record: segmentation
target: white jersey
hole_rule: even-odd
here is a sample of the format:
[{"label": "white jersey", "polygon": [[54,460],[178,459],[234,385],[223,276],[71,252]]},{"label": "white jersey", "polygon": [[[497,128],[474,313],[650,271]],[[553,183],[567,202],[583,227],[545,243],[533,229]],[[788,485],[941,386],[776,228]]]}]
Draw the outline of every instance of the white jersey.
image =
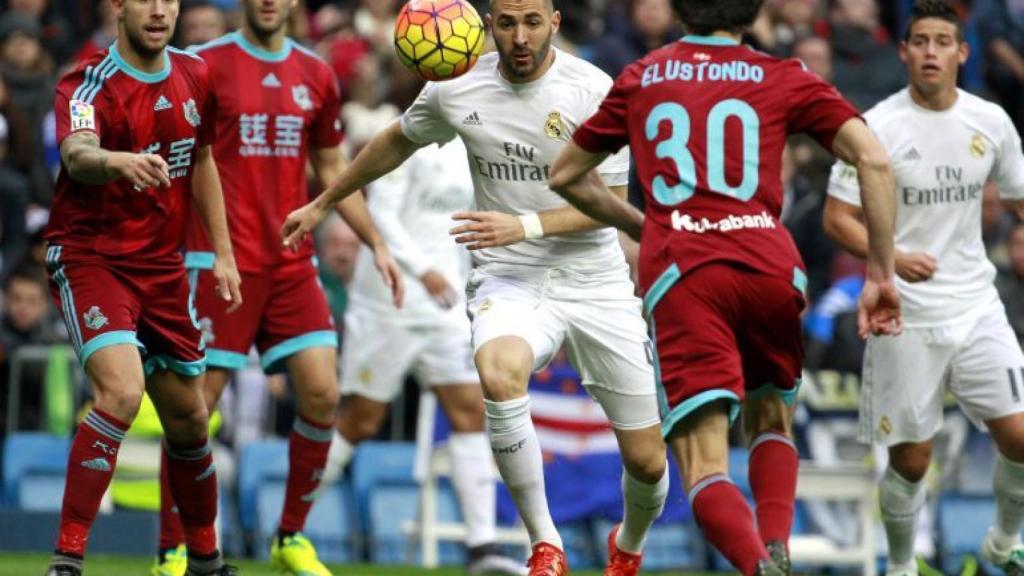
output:
[{"label": "white jersey", "polygon": [[[405,272],[405,296],[402,309],[396,310],[389,290],[384,284],[375,266],[372,251],[362,245],[350,287],[350,308],[373,312],[396,322],[423,324],[435,324],[448,314],[428,294],[419,279],[427,271],[434,270],[443,274],[460,295],[467,279],[470,264],[467,250],[456,244],[448,232],[454,225],[451,214],[472,208],[473,196],[472,182],[465,159],[466,150],[461,141],[456,139],[440,147],[434,145],[420,149],[400,167],[367,187],[368,209],[393,256]],[[454,308],[464,315],[463,306],[457,304]]]},{"label": "white jersey", "polygon": [[[955,105],[946,111],[930,111],[913,102],[907,88],[881,102],[865,114],[866,121],[888,152],[895,174],[897,202],[895,247],[903,252],[924,252],[935,258],[937,265],[933,278],[925,282],[909,283],[897,278],[905,322],[908,327],[927,327],[954,323],[985,312],[998,296],[993,284],[997,270],[987,258],[981,234],[981,218],[983,187],[990,178],[996,183],[1004,199],[1024,199],[1024,162],[1020,138],[1006,113],[999,106],[960,90]],[[840,161],[833,167],[828,190],[829,195],[852,205],[861,205],[856,169]]]},{"label": "white jersey", "polygon": [[[427,85],[414,103],[401,118],[401,127],[406,137],[417,143],[442,142],[460,136],[468,149],[467,157],[475,188],[476,210],[526,214],[564,207],[566,202],[547,187],[551,164],[576,129],[595,112],[612,85],[611,78],[590,63],[555,48],[554,64],[541,78],[526,84],[511,84],[498,71],[498,53],[485,54],[470,72],[456,79]],[[566,267],[581,271],[610,269],[625,261],[615,232],[610,228],[521,242],[511,246],[474,251],[475,263],[489,269],[510,268],[528,273],[541,267]],[[625,148],[601,164],[599,171],[609,186],[624,186],[628,183],[629,151]]]}]

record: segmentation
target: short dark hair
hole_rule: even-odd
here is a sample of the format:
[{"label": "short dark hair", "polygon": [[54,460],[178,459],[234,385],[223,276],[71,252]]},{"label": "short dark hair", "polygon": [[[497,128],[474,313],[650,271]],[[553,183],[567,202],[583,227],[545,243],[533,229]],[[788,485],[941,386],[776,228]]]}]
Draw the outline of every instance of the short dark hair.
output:
[{"label": "short dark hair", "polygon": [[48,290],[48,280],[44,268],[27,259],[12,269],[3,283],[3,287],[4,291],[8,291],[15,280],[33,283],[42,289],[44,295]]},{"label": "short dark hair", "polygon": [[965,36],[964,23],[950,0],[916,0],[913,5],[904,36],[904,41],[909,41],[911,31],[915,23],[921,20],[933,18],[938,19],[954,24],[956,28],[956,38],[958,42],[964,42]]},{"label": "short dark hair", "polygon": [[742,32],[752,24],[757,17],[764,0],[672,0],[672,6],[682,21],[688,33],[702,35],[707,35],[717,31],[724,31],[734,33]]}]

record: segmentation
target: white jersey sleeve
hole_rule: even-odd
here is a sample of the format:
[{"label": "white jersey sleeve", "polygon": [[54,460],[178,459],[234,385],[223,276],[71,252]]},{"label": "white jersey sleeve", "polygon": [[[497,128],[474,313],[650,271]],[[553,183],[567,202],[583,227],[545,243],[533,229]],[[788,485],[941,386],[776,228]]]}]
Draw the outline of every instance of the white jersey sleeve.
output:
[{"label": "white jersey sleeve", "polygon": [[388,246],[394,258],[405,271],[415,278],[419,278],[432,267],[432,261],[412,236],[402,221],[402,210],[408,200],[410,193],[418,179],[428,177],[422,173],[420,157],[415,154],[401,167],[369,187],[369,193],[373,195],[373,218],[383,239]]},{"label": "white jersey sleeve", "polygon": [[404,135],[417,144],[445,143],[456,137],[456,131],[448,122],[442,110],[440,87],[437,83],[430,82],[426,84],[413,104],[405,111],[400,120],[401,129]]},{"label": "white jersey sleeve", "polygon": [[1001,198],[1008,200],[1024,200],[1024,154],[1022,154],[1021,139],[1008,115],[1001,111],[1002,115],[1002,121],[1003,135],[996,153],[995,165],[993,166],[992,177],[998,187]]},{"label": "white jersey sleeve", "polygon": [[846,203],[855,206],[861,206],[860,187],[859,182],[858,173],[855,167],[841,160],[837,160],[831,170],[827,192],[829,196]]},{"label": "white jersey sleeve", "polygon": [[[610,187],[627,186],[629,182],[630,162],[630,151],[628,146],[625,146],[617,152],[609,156],[597,169],[605,183]],[[611,88],[611,84],[609,83],[606,90],[596,93],[597,98],[591,103],[591,109],[588,116],[591,116],[597,112],[607,93]]]}]

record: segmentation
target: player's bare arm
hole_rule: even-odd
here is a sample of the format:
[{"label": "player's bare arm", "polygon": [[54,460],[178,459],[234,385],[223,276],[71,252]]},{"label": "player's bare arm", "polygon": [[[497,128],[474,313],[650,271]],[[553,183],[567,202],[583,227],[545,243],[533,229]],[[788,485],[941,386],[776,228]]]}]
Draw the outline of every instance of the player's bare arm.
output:
[{"label": "player's bare arm", "polygon": [[858,307],[858,326],[861,337],[866,337],[868,333],[881,334],[899,334],[902,330],[902,318],[900,310],[899,297],[894,280],[894,269],[895,183],[888,157],[884,148],[861,119],[855,118],[846,122],[838,132],[833,142],[832,150],[835,155],[857,169],[867,231],[867,272],[865,284]]},{"label": "player's bare arm", "polygon": [[[868,247],[868,233],[863,221],[863,213],[859,207],[830,196],[826,201],[823,222],[827,235],[850,253],[862,258],[866,258]],[[937,260],[932,256],[923,252],[905,252],[894,250],[895,273],[905,281],[915,283],[929,280],[934,274],[937,268]]]},{"label": "player's bare arm", "polygon": [[604,153],[594,154],[582,149],[574,142],[570,142],[563,148],[553,166],[548,186],[578,209],[592,218],[604,222],[621,230],[635,240],[639,242],[644,217],[642,213],[625,201],[625,194],[609,194],[609,190],[600,177],[593,171],[609,156]]},{"label": "player's bare arm", "polygon": [[[352,194],[335,204],[335,209],[352,229],[363,243],[373,250],[376,266],[384,282],[391,291],[395,306],[400,308],[404,295],[404,285],[400,269],[373,221],[362,194]],[[340,148],[336,147],[311,149],[310,154],[310,161],[319,182],[325,189],[343,173],[347,164]]]},{"label": "player's bare arm", "polygon": [[284,247],[291,248],[312,232],[334,206],[349,195],[398,167],[424,145],[412,141],[403,134],[399,122],[396,121],[375,136],[360,152],[352,163],[338,175],[328,187],[315,199],[303,207],[291,213],[283,224],[281,233]]},{"label": "player's bare arm", "polygon": [[101,147],[99,136],[94,132],[86,130],[69,135],[61,144],[60,152],[63,165],[72,179],[86,184],[101,185],[122,178],[139,188],[149,188],[159,186],[170,186],[169,170],[167,164],[161,156],[154,154],[138,154],[110,151]]},{"label": "player's bare arm", "polygon": [[[520,216],[493,211],[483,212],[474,211],[457,213],[452,216],[453,220],[468,222],[454,228],[450,231],[458,244],[465,244],[469,251],[510,245],[524,240],[600,229],[609,226],[604,222],[594,219],[570,204],[570,205],[529,215]],[[609,189],[601,180],[599,175],[593,173],[592,178],[600,182],[599,190],[610,199],[626,205],[627,188],[623,186]]]},{"label": "player's bare arm", "polygon": [[193,202],[209,236],[215,255],[213,274],[217,281],[217,292],[220,297],[230,303],[228,312],[232,312],[242,305],[242,298],[240,288],[241,280],[235,261],[226,220],[226,213],[219,175],[213,157],[211,146],[204,146],[197,151],[196,160],[192,182]]}]

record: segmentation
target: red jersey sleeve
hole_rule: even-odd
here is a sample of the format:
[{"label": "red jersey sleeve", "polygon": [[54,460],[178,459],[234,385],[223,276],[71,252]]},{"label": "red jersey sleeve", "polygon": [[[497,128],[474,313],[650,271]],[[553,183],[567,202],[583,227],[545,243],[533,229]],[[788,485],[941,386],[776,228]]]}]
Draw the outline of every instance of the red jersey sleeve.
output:
[{"label": "red jersey sleeve", "polygon": [[338,82],[332,71],[325,66],[321,74],[321,82],[323,98],[320,108],[312,122],[310,137],[310,145],[314,148],[331,148],[339,146],[343,137],[340,115],[341,101],[340,90]]},{"label": "red jersey sleeve", "polygon": [[86,130],[91,131],[101,137],[105,118],[103,102],[105,101],[102,91],[97,92],[91,89],[91,84],[87,82],[85,68],[70,72],[58,82],[54,104],[54,112],[56,127],[57,144],[60,145],[66,137],[75,132]]},{"label": "red jersey sleeve", "polygon": [[216,140],[217,108],[216,92],[213,87],[208,66],[202,58],[196,57],[200,64],[195,76],[196,85],[194,89],[201,102],[201,123],[197,137],[197,148],[212,145]]},{"label": "red jersey sleeve", "polygon": [[784,64],[791,67],[786,83],[789,90],[787,101],[790,105],[788,119],[789,133],[806,132],[827,150],[831,151],[832,140],[845,122],[860,115],[856,108],[841,96],[835,87],[805,68],[803,64],[797,60],[790,60]]},{"label": "red jersey sleeve", "polygon": [[596,113],[574,132],[573,139],[576,144],[589,153],[613,153],[618,151],[629,143],[628,116],[627,104],[629,95],[638,84],[640,66],[635,63],[626,68],[615,82]]}]

